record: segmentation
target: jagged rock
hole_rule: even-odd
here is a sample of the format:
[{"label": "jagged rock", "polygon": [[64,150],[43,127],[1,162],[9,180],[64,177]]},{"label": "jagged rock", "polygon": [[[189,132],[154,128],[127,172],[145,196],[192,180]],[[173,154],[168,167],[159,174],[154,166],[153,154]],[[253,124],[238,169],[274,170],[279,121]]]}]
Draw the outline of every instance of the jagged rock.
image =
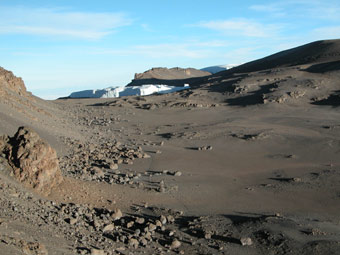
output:
[{"label": "jagged rock", "polygon": [[129,241],[129,245],[135,248],[138,248],[139,244],[138,240],[133,238],[132,237]]},{"label": "jagged rock", "polygon": [[18,181],[32,188],[45,193],[50,193],[51,188],[61,183],[63,179],[59,166],[56,151],[35,132],[29,128],[25,127],[20,127],[13,138],[9,138],[4,149],[9,163],[13,169],[13,175]]},{"label": "jagged rock", "polygon": [[170,248],[172,249],[176,249],[180,247],[181,246],[181,242],[176,239],[171,243]]},{"label": "jagged rock", "polygon": [[71,225],[73,225],[77,223],[78,219],[76,218],[69,218],[65,220],[65,221]]},{"label": "jagged rock", "polygon": [[132,221],[128,222],[126,227],[128,228],[132,228],[134,224],[134,223],[135,222]]},{"label": "jagged rock", "polygon": [[140,244],[144,247],[146,247],[148,243],[148,242],[145,238],[141,238],[140,240]]},{"label": "jagged rock", "polygon": [[296,99],[303,97],[306,93],[306,91],[291,91],[293,92],[288,92],[288,95],[293,98]]},{"label": "jagged rock", "polygon": [[93,248],[92,250],[91,248],[91,255],[105,255],[106,254],[104,250],[101,250]]},{"label": "jagged rock", "polygon": [[180,171],[176,171],[175,173],[174,171],[174,176],[178,176],[178,177],[182,175],[182,172]]},{"label": "jagged rock", "polygon": [[145,223],[145,219],[140,217],[136,218],[135,222],[139,224],[144,224]]},{"label": "jagged rock", "polygon": [[118,164],[112,163],[110,163],[109,168],[112,170],[117,170],[118,168]]},{"label": "jagged rock", "polygon": [[241,244],[244,246],[249,246],[253,244],[253,242],[251,238],[247,237],[244,237],[240,239]]},{"label": "jagged rock", "polygon": [[93,167],[91,171],[91,173],[97,177],[104,177],[105,173],[104,172],[101,168],[97,167]]},{"label": "jagged rock", "polygon": [[120,209],[116,209],[115,211],[114,209],[114,213],[110,216],[115,220],[119,220],[123,215]]},{"label": "jagged rock", "polygon": [[204,234],[204,238],[208,240],[211,239],[212,236],[211,233],[208,232]]},{"label": "jagged rock", "polygon": [[175,221],[175,219],[172,215],[168,215],[167,218],[167,222],[172,223],[176,222]]},{"label": "jagged rock", "polygon": [[114,230],[114,224],[108,224],[110,225],[106,225],[103,229],[103,232],[109,232]]},{"label": "jagged rock", "polygon": [[162,224],[160,220],[156,220],[155,224],[157,228],[158,227],[161,228],[163,224]]},{"label": "jagged rock", "polygon": [[134,233],[134,236],[138,237],[141,233],[141,230],[140,229],[136,229]]},{"label": "jagged rock", "polygon": [[160,216],[160,222],[163,224],[161,225],[165,225],[167,222],[167,218],[163,215]]},{"label": "jagged rock", "polygon": [[156,230],[157,226],[154,224],[150,223],[148,227],[148,231],[150,231],[151,232]]},{"label": "jagged rock", "polygon": [[9,140],[8,136],[4,135],[0,136],[0,152],[2,152],[6,146]]},{"label": "jagged rock", "polygon": [[143,153],[143,158],[150,158],[151,156],[145,153],[144,155]]}]

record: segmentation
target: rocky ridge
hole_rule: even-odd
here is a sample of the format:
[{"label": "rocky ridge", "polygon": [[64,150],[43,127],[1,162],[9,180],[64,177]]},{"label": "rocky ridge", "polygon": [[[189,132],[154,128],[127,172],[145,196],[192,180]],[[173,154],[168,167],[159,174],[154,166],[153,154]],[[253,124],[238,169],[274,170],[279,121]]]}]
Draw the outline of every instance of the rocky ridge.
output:
[{"label": "rocky ridge", "polygon": [[134,79],[126,86],[139,86],[147,84],[160,84],[172,86],[184,86],[184,84],[189,84],[189,85],[197,79],[211,75],[211,73],[205,71],[199,70],[192,68],[181,68],[177,67],[168,69],[169,68],[165,68],[157,67],[158,68],[153,68],[142,73],[136,73]]},{"label": "rocky ridge", "polygon": [[211,74],[210,72],[200,70],[192,68],[181,68],[177,67],[168,69],[169,68],[156,67],[158,68],[153,68],[144,72],[145,73],[136,73],[134,77],[135,80],[148,79],[172,80],[175,79],[185,79],[189,78],[207,76]]},{"label": "rocky ridge", "polygon": [[10,71],[5,70],[4,68],[0,67],[0,96],[8,96],[10,92],[13,92],[21,96],[27,96],[29,95],[27,91],[23,81],[21,78],[17,77]]}]

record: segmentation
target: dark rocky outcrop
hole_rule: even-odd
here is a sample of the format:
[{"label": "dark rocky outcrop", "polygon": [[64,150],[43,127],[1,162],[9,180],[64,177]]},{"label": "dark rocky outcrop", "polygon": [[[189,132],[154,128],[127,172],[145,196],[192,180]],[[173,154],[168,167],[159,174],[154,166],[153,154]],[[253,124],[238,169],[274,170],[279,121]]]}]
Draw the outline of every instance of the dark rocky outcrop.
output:
[{"label": "dark rocky outcrop", "polygon": [[270,69],[312,64],[336,61],[340,61],[340,39],[336,40],[327,40],[317,41],[297,47],[279,52],[275,54],[253,61],[244,64],[218,74],[225,74],[244,73]]},{"label": "dark rocky outcrop", "polygon": [[63,179],[59,166],[56,151],[48,144],[43,140],[42,140],[38,134],[29,128],[21,126],[13,137],[2,136],[0,139],[0,148],[6,156],[9,164],[13,168],[12,175],[20,182],[31,188],[44,193],[49,193],[52,188],[57,185],[60,184]]}]

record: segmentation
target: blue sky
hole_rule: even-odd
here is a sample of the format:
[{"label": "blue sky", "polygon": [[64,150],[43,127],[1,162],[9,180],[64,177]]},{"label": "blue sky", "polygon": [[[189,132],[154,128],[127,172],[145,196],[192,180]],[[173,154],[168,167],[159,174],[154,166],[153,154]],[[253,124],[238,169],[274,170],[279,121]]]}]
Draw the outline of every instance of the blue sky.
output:
[{"label": "blue sky", "polygon": [[320,39],[340,39],[340,0],[261,1],[191,0],[168,0],[122,1],[100,0],[95,1],[79,0],[31,0],[0,0],[0,66],[12,71],[18,76],[23,78],[28,89],[36,95],[46,99],[51,99],[67,95],[71,92],[86,89],[125,85],[130,82],[136,72],[143,72],[152,67],[188,67],[201,68],[213,65],[244,63],[276,52]]}]

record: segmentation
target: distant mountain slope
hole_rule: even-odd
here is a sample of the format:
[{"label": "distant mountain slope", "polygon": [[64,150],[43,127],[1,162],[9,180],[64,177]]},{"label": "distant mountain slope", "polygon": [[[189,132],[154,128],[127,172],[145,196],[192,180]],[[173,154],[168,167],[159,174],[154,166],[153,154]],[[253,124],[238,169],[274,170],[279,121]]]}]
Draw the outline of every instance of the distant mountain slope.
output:
[{"label": "distant mountain slope", "polygon": [[[193,88],[197,88],[213,80],[218,84],[218,80],[230,77],[235,74],[255,72],[263,70],[288,67],[325,63],[337,63],[340,59],[340,39],[336,39],[334,40],[323,40],[310,43],[297,47],[279,52],[260,59],[249,62],[218,73],[218,75],[213,74],[209,77],[203,77],[195,80],[189,85]],[[336,64],[329,64],[333,67],[326,67],[334,69]],[[325,69],[324,65],[321,66]]]},{"label": "distant mountain slope", "polygon": [[[69,97],[114,97],[132,95],[147,95],[150,91],[161,92],[159,86],[174,86],[176,91],[182,88],[184,84],[189,84],[191,93],[212,92],[219,92],[219,96],[211,93],[210,96],[222,97],[230,105],[250,105],[270,103],[294,102],[315,103],[322,102],[322,104],[331,103],[339,98],[338,93],[340,89],[338,81],[340,77],[340,40],[329,40],[325,41],[318,41],[287,50],[250,62],[238,66],[230,65],[208,67],[209,72],[202,71],[191,68],[184,69],[180,68],[153,68],[143,73],[136,74],[134,80],[124,88],[110,88],[102,90],[92,90],[75,93]],[[224,71],[218,72],[218,70],[230,68]],[[211,71],[219,73],[210,75]],[[196,88],[203,90],[194,92]],[[333,100],[325,100],[329,98]]]},{"label": "distant mountain slope", "polygon": [[201,71],[205,71],[210,73],[213,74],[223,71],[228,70],[237,66],[239,65],[237,64],[228,64],[226,65],[222,65],[212,66],[200,69]]},{"label": "distant mountain slope", "polygon": [[327,62],[335,61],[340,60],[340,39],[335,40],[328,40],[318,41],[307,44],[294,48],[279,52],[275,54],[250,62],[243,64],[225,72],[232,73],[240,73],[251,72],[275,68],[309,64]]},{"label": "distant mountain slope", "polygon": [[160,84],[178,86],[182,86],[186,83],[186,80],[195,79],[202,77],[210,76],[212,73],[192,68],[181,68],[177,67],[168,69],[169,68],[165,68],[157,67],[158,68],[153,68],[142,73],[136,73],[134,79],[126,86],[138,86],[148,84]]},{"label": "distant mountain slope", "polygon": [[216,96],[221,97],[228,105],[245,106],[263,104],[277,104],[275,103],[301,104],[330,105],[336,107],[340,106],[340,99],[339,95],[340,87],[340,40],[327,40],[325,41],[318,41],[280,52],[233,68],[210,76],[201,78],[190,84],[192,90],[192,94],[200,94],[208,92],[217,92]]}]

